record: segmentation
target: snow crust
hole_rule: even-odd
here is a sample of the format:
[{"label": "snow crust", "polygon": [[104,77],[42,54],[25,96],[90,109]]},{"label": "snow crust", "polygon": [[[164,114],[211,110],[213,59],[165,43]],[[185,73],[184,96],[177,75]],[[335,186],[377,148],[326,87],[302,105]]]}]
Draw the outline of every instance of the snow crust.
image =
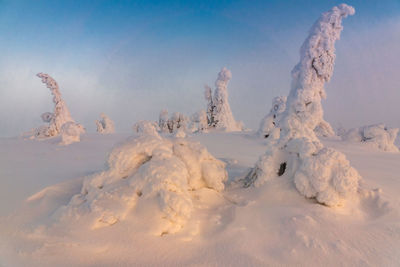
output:
[{"label": "snow crust", "polygon": [[96,120],[95,122],[97,127],[97,131],[98,133],[107,134],[115,133],[115,128],[114,123],[106,114],[102,113],[100,114],[101,120]]},{"label": "snow crust", "polygon": [[160,137],[157,133],[150,134],[144,133],[127,141],[114,149],[109,156],[107,170],[84,179],[81,193],[74,196],[66,207],[62,208],[61,220],[64,221],[72,218],[91,217],[91,228],[95,229],[115,224],[120,221],[128,220],[129,215],[133,216],[129,219],[139,218],[151,224],[151,232],[157,235],[161,235],[177,232],[184,227],[187,221],[192,216],[193,206],[193,192],[203,188],[213,189],[218,192],[224,190],[224,183],[227,179],[227,174],[224,163],[213,157],[200,143],[188,141],[182,138],[176,138],[168,139]]},{"label": "snow crust", "polygon": [[216,88],[212,96],[212,89],[206,85],[205,90],[205,98],[207,101],[207,107],[208,123],[210,127],[218,129],[229,132],[234,131],[239,131],[243,130],[243,123],[235,121],[228,100],[228,92],[227,87],[229,82],[232,77],[231,72],[226,68],[224,66],[218,74],[218,77],[215,83]]},{"label": "snow crust", "polygon": [[399,149],[394,143],[397,137],[398,131],[399,133],[399,128],[389,128],[382,124],[376,124],[372,125],[364,126],[358,128],[354,128],[349,130],[345,132],[341,135],[342,140],[346,141],[359,142],[363,142],[382,150],[392,152],[399,152]]},{"label": "snow crust", "polygon": [[303,44],[300,51],[300,61],[292,71],[292,83],[285,110],[281,116],[278,123],[281,129],[279,140],[269,140],[266,154],[260,158],[253,169],[244,180],[244,186],[247,187],[253,184],[259,185],[284,174],[293,177],[296,187],[301,194],[309,198],[314,198],[320,203],[330,206],[342,205],[345,199],[357,192],[360,176],[356,170],[352,168],[344,155],[330,148],[325,148],[313,130],[323,121],[323,114],[321,99],[326,97],[324,85],[332,77],[335,57],[335,41],[339,39],[342,28],[342,19],[355,13],[354,8],[345,4],[341,4],[322,14],[312,28],[308,37]]}]

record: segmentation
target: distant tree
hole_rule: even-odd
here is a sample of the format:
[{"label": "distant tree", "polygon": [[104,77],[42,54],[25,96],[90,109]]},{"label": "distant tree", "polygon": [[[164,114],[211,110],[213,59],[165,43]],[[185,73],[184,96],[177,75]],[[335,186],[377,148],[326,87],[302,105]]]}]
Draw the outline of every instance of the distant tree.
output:
[{"label": "distant tree", "polygon": [[114,122],[108,117],[108,116],[103,113],[100,114],[100,115],[102,119],[101,120],[97,120],[95,121],[97,128],[97,132],[104,134],[116,133],[115,132]]}]

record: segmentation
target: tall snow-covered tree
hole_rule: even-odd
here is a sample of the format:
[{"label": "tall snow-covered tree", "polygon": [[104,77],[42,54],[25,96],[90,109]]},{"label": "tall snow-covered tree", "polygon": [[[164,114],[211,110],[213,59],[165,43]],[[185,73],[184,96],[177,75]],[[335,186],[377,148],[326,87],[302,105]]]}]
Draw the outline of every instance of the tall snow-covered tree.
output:
[{"label": "tall snow-covered tree", "polygon": [[297,190],[306,197],[315,199],[319,202],[329,206],[340,205],[348,196],[357,192],[361,177],[355,169],[351,167],[345,155],[331,148],[325,148],[313,131],[322,120],[323,114],[321,98],[325,97],[324,84],[330,80],[333,72],[335,57],[334,43],[339,39],[342,29],[342,19],[355,13],[354,8],[345,4],[341,4],[322,14],[312,28],[300,51],[300,62],[293,68],[291,89],[285,109],[279,122],[282,131],[278,140],[267,140],[268,144],[266,153],[259,160],[256,165],[244,180],[244,186],[261,185],[267,180],[273,179],[279,176],[286,175],[293,179]]},{"label": "tall snow-covered tree", "polygon": [[242,123],[235,121],[228,100],[228,95],[227,86],[232,76],[231,72],[227,68],[223,67],[219,73],[215,85],[214,95],[212,95],[212,89],[208,86],[205,87],[205,97],[207,101],[207,109],[208,123],[211,128],[215,128],[227,131],[238,131],[242,130]]}]

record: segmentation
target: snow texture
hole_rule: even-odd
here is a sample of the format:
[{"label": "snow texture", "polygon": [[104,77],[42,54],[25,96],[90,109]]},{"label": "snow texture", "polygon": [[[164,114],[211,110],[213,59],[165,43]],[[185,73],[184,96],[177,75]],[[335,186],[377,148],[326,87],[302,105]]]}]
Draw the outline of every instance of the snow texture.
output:
[{"label": "snow texture", "polygon": [[207,101],[207,109],[208,123],[210,127],[218,129],[229,132],[234,131],[239,131],[243,130],[243,123],[235,121],[228,100],[228,95],[227,86],[232,76],[231,72],[227,68],[223,67],[219,73],[215,85],[216,88],[212,96],[212,90],[209,86],[205,85],[205,98]]},{"label": "snow texture", "polygon": [[330,206],[341,205],[348,196],[357,192],[360,176],[356,170],[351,167],[344,154],[330,148],[325,148],[313,130],[323,121],[323,112],[320,99],[325,97],[324,83],[330,81],[333,71],[335,56],[334,42],[339,39],[342,28],[342,19],[355,13],[354,8],[345,4],[341,4],[322,14],[312,28],[308,37],[301,47],[300,56],[300,61],[294,68],[292,72],[292,83],[285,110],[278,123],[281,128],[280,138],[276,140],[269,140],[267,151],[259,160],[256,165],[244,180],[244,186],[250,186],[251,184],[260,185],[266,181],[284,175],[293,177],[297,190],[306,197],[315,199],[320,203]]},{"label": "snow texture", "polygon": [[59,135],[61,132],[62,125],[68,122],[74,122],[66,105],[61,96],[57,82],[49,75],[44,73],[38,73],[37,75],[42,81],[50,90],[53,96],[53,101],[55,105],[54,111],[53,113],[47,112],[42,114],[41,117],[44,122],[49,123],[49,125],[45,125],[40,127],[36,129],[34,134],[36,138],[43,138],[55,136]]},{"label": "snow texture", "polygon": [[342,140],[346,141],[359,142],[364,142],[384,151],[395,152],[399,152],[398,147],[394,143],[398,133],[400,129],[396,128],[389,128],[382,124],[374,124],[376,125],[362,126],[364,127],[354,128],[349,130],[341,135]]},{"label": "snow texture", "polygon": [[101,120],[100,121],[98,120],[95,121],[97,127],[97,131],[98,133],[107,134],[115,133],[115,128],[114,123],[108,116],[103,113],[101,113],[100,116],[101,116]]},{"label": "snow texture", "polygon": [[158,135],[151,135],[144,133],[127,141],[113,150],[108,159],[108,166],[107,170],[84,179],[81,193],[73,196],[69,204],[61,209],[60,220],[69,220],[83,216],[89,216],[92,220],[92,228],[94,229],[114,224],[120,221],[127,220],[130,213],[136,216],[147,216],[143,214],[151,214],[152,218],[141,218],[139,219],[152,225],[151,231],[157,235],[161,235],[178,232],[190,217],[193,209],[193,191],[203,188],[213,189],[219,192],[224,190],[224,183],[227,179],[227,174],[224,163],[216,159],[199,143],[180,138],[164,139]]}]

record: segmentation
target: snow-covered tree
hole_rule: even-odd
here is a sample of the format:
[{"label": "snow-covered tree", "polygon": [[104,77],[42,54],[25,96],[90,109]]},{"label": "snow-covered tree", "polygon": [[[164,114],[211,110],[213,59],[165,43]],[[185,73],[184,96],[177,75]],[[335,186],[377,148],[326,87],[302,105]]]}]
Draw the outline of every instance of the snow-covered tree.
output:
[{"label": "snow-covered tree", "polygon": [[98,133],[107,134],[115,133],[115,130],[114,123],[108,116],[103,113],[101,113],[100,116],[101,116],[101,120],[96,120],[95,122],[97,127],[97,131]]},{"label": "snow-covered tree", "polygon": [[272,101],[272,107],[269,113],[261,121],[259,129],[257,133],[260,136],[264,138],[271,138],[275,139],[279,138],[279,133],[280,129],[278,125],[279,120],[281,115],[285,109],[286,105],[286,96],[277,96],[279,97],[275,97]]},{"label": "snow-covered tree", "polygon": [[202,110],[192,114],[192,115],[190,119],[189,131],[192,132],[207,132],[208,126],[208,120],[206,111]]},{"label": "snow-covered tree", "polygon": [[165,133],[169,133],[170,131],[168,127],[168,121],[169,119],[168,114],[168,110],[165,109],[161,111],[159,115],[159,122],[158,126],[159,126],[161,132]]},{"label": "snow-covered tree", "polygon": [[[216,194],[224,189],[224,183],[228,178],[224,163],[215,158],[199,142],[191,142],[183,138],[163,138],[157,135],[143,133],[138,136],[131,138],[119,146],[113,149],[108,159],[108,168],[104,171],[85,178],[80,193],[72,197],[71,202],[57,212],[63,222],[71,223],[79,217],[79,224],[83,221],[90,221],[92,229],[106,227],[123,221],[134,224],[144,222],[146,227],[154,234],[160,236],[180,231],[191,217],[194,210],[195,194],[197,190],[207,190]],[[137,220],[138,216],[144,220]]]},{"label": "snow-covered tree", "polygon": [[133,130],[135,133],[151,135],[158,136],[159,134],[158,135],[159,128],[156,122],[143,120],[138,122],[133,125]]},{"label": "snow-covered tree", "polygon": [[[286,107],[286,103],[287,99],[286,96],[280,96],[274,98],[272,102],[272,107],[269,113],[261,121],[259,129],[257,133],[260,136],[264,138],[269,138],[278,139],[280,135],[280,128],[278,124],[280,118]],[[314,130],[317,136],[322,137],[330,137],[335,135],[334,131],[330,124],[321,118],[321,121],[319,122]]]},{"label": "snow-covered tree", "polygon": [[205,88],[205,98],[207,101],[207,109],[208,125],[212,128],[220,129],[226,131],[241,131],[243,128],[242,123],[236,122],[233,116],[228,100],[228,95],[227,86],[232,76],[231,72],[225,67],[221,69],[221,70],[215,83],[216,88],[213,95],[210,87],[206,85]]},{"label": "snow-covered tree", "polygon": [[267,140],[268,144],[267,150],[244,180],[244,186],[247,187],[253,184],[260,185],[266,181],[284,175],[292,178],[298,191],[306,197],[315,199],[320,203],[330,206],[340,205],[348,196],[357,192],[360,176],[356,170],[351,167],[345,155],[331,148],[325,148],[313,131],[322,120],[323,114],[321,98],[325,97],[324,84],[330,80],[333,72],[335,57],[335,41],[339,39],[342,28],[342,19],[354,13],[354,8],[345,4],[341,4],[322,14],[312,28],[308,37],[302,45],[300,53],[300,62],[293,68],[291,89],[285,109],[279,122],[282,131],[278,140]]},{"label": "snow-covered tree", "polygon": [[361,142],[369,144],[375,147],[385,151],[393,152],[397,152],[399,151],[398,147],[394,144],[396,138],[399,131],[399,128],[389,128],[382,124],[374,124],[376,125],[362,126],[364,127],[354,128],[349,130],[345,132],[341,135],[342,140],[347,141],[357,142]]},{"label": "snow-covered tree", "polygon": [[[46,112],[41,115],[42,120],[49,124],[41,126],[34,131],[34,137],[39,138],[44,138],[56,136],[63,133],[64,137],[63,140],[69,140],[69,132],[74,135],[78,133],[84,133],[85,131],[83,126],[75,122],[72,118],[66,104],[62,98],[60,93],[58,84],[50,75],[42,73],[38,73],[37,75],[42,81],[50,90],[53,96],[53,101],[55,105],[54,112]],[[68,141],[62,141],[62,145],[63,144],[71,143]],[[70,139],[78,140],[80,136]],[[63,125],[67,123],[69,124],[63,129]],[[76,126],[72,126],[73,123]]]}]

